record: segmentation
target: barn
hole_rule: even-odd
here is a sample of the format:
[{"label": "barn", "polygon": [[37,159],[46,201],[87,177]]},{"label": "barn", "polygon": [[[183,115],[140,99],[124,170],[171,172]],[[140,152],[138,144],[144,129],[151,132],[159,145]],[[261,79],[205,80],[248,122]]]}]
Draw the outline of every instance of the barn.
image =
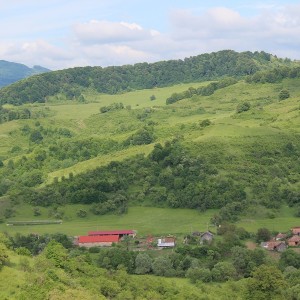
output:
[{"label": "barn", "polygon": [[88,236],[119,236],[119,238],[121,238],[125,236],[129,236],[134,237],[136,236],[136,231],[134,230],[110,230],[108,231],[90,231],[88,232]]},{"label": "barn", "polygon": [[110,246],[114,243],[118,243],[120,239],[118,235],[97,235],[93,236],[79,236],[76,244],[81,247],[87,247],[85,248],[96,247]]}]

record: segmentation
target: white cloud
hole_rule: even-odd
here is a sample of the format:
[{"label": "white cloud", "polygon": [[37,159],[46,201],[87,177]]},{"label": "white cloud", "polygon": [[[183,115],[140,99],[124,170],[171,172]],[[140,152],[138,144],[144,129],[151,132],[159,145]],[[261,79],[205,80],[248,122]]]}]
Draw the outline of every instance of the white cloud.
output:
[{"label": "white cloud", "polygon": [[[61,24],[53,31],[51,36],[46,37],[24,35],[21,30],[22,40],[9,40],[9,32],[3,36],[0,42],[0,58],[23,63],[30,66],[37,64],[53,69],[60,69],[73,66],[98,65],[103,66],[129,64],[146,61],[151,62],[162,60],[183,58],[198,54],[226,49],[232,49],[237,51],[256,50],[262,50],[276,54],[282,57],[300,58],[300,5],[262,7],[250,16],[239,11],[225,7],[213,7],[199,13],[195,10],[178,9],[171,12],[169,20],[169,27],[163,32],[154,27],[142,25],[134,21],[109,21],[101,19],[95,19],[88,21],[78,21],[74,24],[69,25],[68,29]],[[41,26],[43,32],[48,30],[47,19]],[[60,26],[65,29],[60,31]]]},{"label": "white cloud", "polygon": [[118,22],[100,21],[96,20],[92,20],[91,22],[85,23],[76,24],[74,27],[74,33],[76,38],[80,43],[84,44],[88,43],[95,44],[118,43],[132,41],[148,39],[152,37],[151,31],[145,30],[139,25],[135,23]]}]

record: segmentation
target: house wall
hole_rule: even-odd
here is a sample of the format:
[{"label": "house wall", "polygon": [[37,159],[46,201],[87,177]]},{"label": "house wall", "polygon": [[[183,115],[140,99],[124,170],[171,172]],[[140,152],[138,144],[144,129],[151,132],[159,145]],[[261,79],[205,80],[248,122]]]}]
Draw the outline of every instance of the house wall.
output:
[{"label": "house wall", "polygon": [[95,243],[79,243],[78,245],[81,247],[87,247],[85,248],[96,247],[111,246],[112,244],[112,242],[99,242]]}]

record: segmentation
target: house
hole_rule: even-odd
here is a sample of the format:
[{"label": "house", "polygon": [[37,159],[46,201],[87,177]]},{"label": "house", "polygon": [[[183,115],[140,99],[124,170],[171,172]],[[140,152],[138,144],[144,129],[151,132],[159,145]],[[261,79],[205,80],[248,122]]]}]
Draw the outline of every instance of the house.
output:
[{"label": "house", "polygon": [[160,247],[175,247],[175,238],[173,237],[167,237],[159,239],[158,240],[157,246]]},{"label": "house", "polygon": [[98,236],[115,235],[120,237],[118,238],[121,238],[125,236],[129,236],[134,237],[136,236],[136,231],[134,230],[111,230],[109,231],[90,231],[88,232],[88,236]]},{"label": "house", "polygon": [[291,228],[291,230],[293,235],[297,235],[300,236],[300,227],[295,227]]},{"label": "house", "polygon": [[275,251],[282,252],[286,250],[287,246],[285,242],[281,241],[276,241],[272,240],[270,241],[261,243],[261,247],[265,248],[267,250],[271,251]]},{"label": "house", "polygon": [[300,236],[296,235],[295,235],[289,239],[288,240],[288,245],[291,246],[295,247],[296,246],[300,246]]},{"label": "house", "polygon": [[200,244],[203,244],[205,242],[210,243],[213,239],[214,235],[210,232],[209,231],[202,233],[200,236]]},{"label": "house", "polygon": [[287,236],[287,234],[282,233],[278,233],[275,238],[276,241],[284,240]]},{"label": "house", "polygon": [[96,236],[80,236],[77,238],[77,242],[76,244],[81,247],[87,247],[85,248],[96,247],[111,246],[113,242],[114,243],[118,243],[120,238],[119,237],[118,235],[106,235],[100,236],[94,235]]}]

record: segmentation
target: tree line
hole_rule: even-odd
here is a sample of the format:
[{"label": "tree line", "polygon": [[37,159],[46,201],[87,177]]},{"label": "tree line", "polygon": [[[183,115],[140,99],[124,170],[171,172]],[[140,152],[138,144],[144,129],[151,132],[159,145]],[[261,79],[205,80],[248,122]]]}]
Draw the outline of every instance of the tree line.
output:
[{"label": "tree line", "polygon": [[42,103],[47,101],[47,97],[55,95],[59,93],[65,95],[66,99],[76,99],[80,101],[84,98],[82,94],[86,88],[91,88],[100,93],[114,94],[127,91],[139,89],[145,89],[168,86],[184,82],[191,82],[213,80],[225,76],[230,76],[239,77],[253,74],[262,68],[270,66],[271,55],[264,52],[244,52],[240,53],[230,50],[223,50],[225,51],[214,52],[210,54],[204,54],[179,60],[172,60],[153,63],[139,63],[134,65],[114,66],[104,68],[100,67],[81,67],[46,73],[25,79],[11,85],[0,90],[0,104],[8,103],[19,105],[25,103],[41,102]]}]

